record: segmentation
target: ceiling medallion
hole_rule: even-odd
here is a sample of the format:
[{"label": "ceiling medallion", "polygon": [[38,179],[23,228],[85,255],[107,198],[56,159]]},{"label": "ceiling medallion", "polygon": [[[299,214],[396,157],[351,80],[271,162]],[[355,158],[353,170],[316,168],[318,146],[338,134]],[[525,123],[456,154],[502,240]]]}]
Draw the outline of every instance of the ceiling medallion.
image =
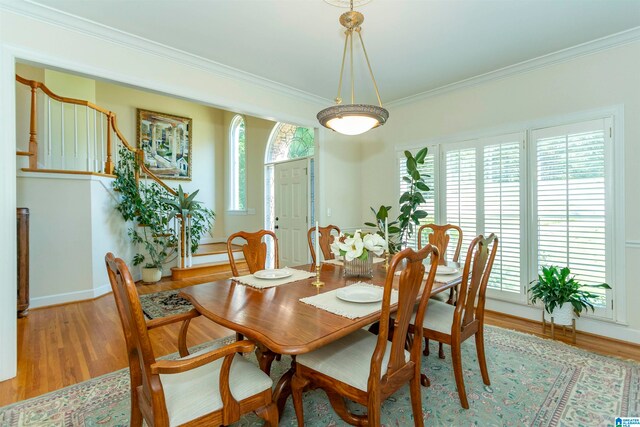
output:
[{"label": "ceiling medallion", "polygon": [[[323,126],[345,135],[356,135],[364,133],[373,128],[383,125],[387,121],[389,114],[387,110],[383,108],[378,89],[364,44],[361,33],[361,25],[365,17],[359,12],[353,10],[354,0],[349,0],[350,10],[342,14],[339,20],[340,24],[346,28],[345,35],[345,41],[337,95],[335,100],[336,104],[321,111],[317,114],[317,118]],[[353,34],[355,30],[360,40],[369,71],[372,79],[379,106],[355,103],[353,59]],[[342,104],[341,90],[347,53],[347,46],[349,46],[351,82],[351,104]],[[324,0],[331,4],[344,2],[344,0]]]}]

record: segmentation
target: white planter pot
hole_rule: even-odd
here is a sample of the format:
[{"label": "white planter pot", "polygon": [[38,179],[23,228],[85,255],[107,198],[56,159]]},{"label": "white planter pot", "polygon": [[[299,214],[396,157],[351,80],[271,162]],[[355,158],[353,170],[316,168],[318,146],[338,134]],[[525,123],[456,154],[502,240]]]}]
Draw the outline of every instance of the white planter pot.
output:
[{"label": "white planter pot", "polygon": [[148,283],[153,283],[157,282],[161,279],[162,275],[162,270],[157,268],[142,268],[142,281]]},{"label": "white planter pot", "polygon": [[551,314],[553,321],[556,325],[571,325],[574,317],[573,306],[569,303],[565,303],[560,307],[555,307]]}]

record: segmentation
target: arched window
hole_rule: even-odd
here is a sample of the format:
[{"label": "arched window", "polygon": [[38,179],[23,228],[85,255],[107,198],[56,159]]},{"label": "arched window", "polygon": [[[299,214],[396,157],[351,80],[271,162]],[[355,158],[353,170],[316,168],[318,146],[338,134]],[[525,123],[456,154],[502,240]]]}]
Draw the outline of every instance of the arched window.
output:
[{"label": "arched window", "polygon": [[311,223],[316,220],[314,216],[315,208],[315,190],[314,161],[313,157],[315,148],[314,129],[285,123],[277,123],[272,130],[266,149],[265,156],[265,229],[274,230],[274,164],[280,162],[300,158],[310,158],[309,162],[310,178],[310,205]]},{"label": "arched window", "polygon": [[241,115],[236,115],[231,122],[229,134],[230,172],[230,181],[229,188],[230,192],[229,203],[229,209],[233,211],[245,211],[247,206],[246,201],[246,155],[245,132],[245,122]]}]

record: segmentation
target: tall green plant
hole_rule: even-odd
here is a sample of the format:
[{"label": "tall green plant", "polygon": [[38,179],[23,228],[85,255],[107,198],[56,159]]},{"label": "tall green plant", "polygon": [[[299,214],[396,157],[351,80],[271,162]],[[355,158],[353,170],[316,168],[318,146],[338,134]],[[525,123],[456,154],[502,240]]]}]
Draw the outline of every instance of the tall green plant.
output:
[{"label": "tall green plant", "polygon": [[201,236],[210,229],[215,215],[212,210],[202,207],[200,202],[194,199],[198,193],[199,189],[187,196],[180,184],[176,196],[169,198],[164,198],[163,201],[169,208],[169,213],[168,220],[172,219],[179,214],[184,220],[190,217],[190,223],[191,251],[194,253],[198,246]]},{"label": "tall green plant", "polygon": [[385,220],[387,220],[389,252],[393,254],[399,251],[400,248],[399,237],[401,230],[398,226],[398,220],[389,221],[389,211],[391,210],[391,206],[387,206],[381,205],[377,211],[372,207],[370,207],[376,219],[376,223],[369,222],[365,222],[365,225],[377,229],[377,233],[384,238],[384,230]]},{"label": "tall green plant", "polygon": [[570,276],[570,270],[568,267],[560,268],[556,266],[543,266],[537,280],[531,281],[535,284],[529,288],[529,292],[531,295],[531,302],[535,303],[540,299],[543,303],[546,311],[550,313],[557,307],[561,307],[566,303],[570,303],[573,307],[574,312],[578,317],[582,311],[589,308],[594,312],[594,307],[591,301],[600,297],[600,296],[583,289],[584,287],[611,289],[609,285],[605,283],[594,285],[584,285],[575,280],[575,276]]},{"label": "tall green plant", "polygon": [[422,192],[430,190],[424,179],[430,176],[419,171],[419,167],[424,164],[429,149],[426,147],[416,152],[415,158],[410,151],[405,151],[407,175],[403,176],[402,180],[408,184],[408,189],[401,196],[399,200],[400,208],[400,213],[397,220],[400,228],[400,244],[404,247],[415,230],[415,226],[420,226],[420,220],[426,218],[428,213],[420,208],[420,205],[426,203]]}]

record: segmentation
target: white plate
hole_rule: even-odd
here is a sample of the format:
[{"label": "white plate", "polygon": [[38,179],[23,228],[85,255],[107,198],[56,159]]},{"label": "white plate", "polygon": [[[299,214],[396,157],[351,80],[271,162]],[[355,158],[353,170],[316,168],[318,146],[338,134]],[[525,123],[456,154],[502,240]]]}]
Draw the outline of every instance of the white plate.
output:
[{"label": "white plate", "polygon": [[261,270],[254,273],[253,276],[260,279],[265,279],[269,280],[280,279],[289,277],[293,274],[290,270],[286,269],[264,269],[266,270]]},{"label": "white plate", "polygon": [[383,287],[374,287],[348,286],[350,287],[341,288],[336,292],[336,296],[340,299],[345,301],[357,303],[372,303],[381,301],[383,297]]},{"label": "white plate", "polygon": [[442,265],[437,266],[436,274],[439,275],[450,275],[458,273],[459,269]]}]

